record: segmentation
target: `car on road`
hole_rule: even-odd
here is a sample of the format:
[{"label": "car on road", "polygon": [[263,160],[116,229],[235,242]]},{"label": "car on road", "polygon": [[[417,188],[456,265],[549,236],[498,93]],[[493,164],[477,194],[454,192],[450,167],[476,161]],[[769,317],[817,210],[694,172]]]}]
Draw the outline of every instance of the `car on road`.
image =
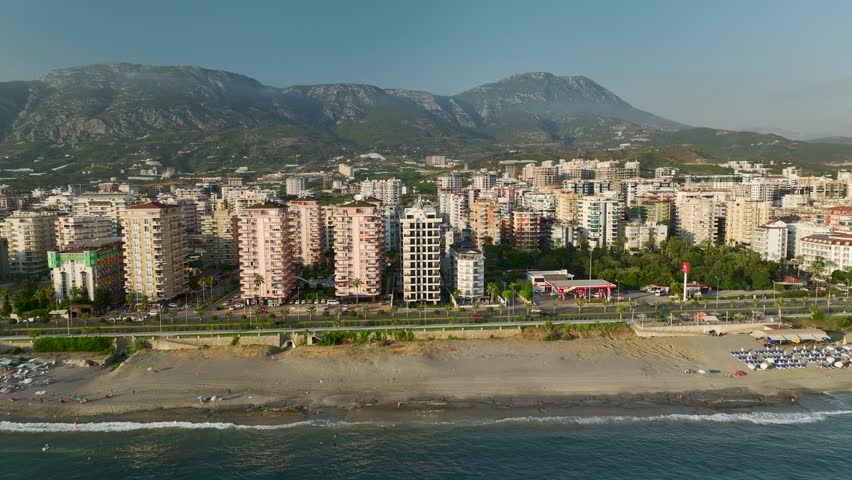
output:
[{"label": "car on road", "polygon": [[329,299],[327,302],[328,305],[340,305],[340,301],[337,299]]},{"label": "car on road", "polygon": [[475,313],[471,315],[471,318],[475,320],[481,320],[485,318],[483,314],[479,313]]},{"label": "car on road", "polygon": [[264,314],[268,313],[268,310],[265,308],[261,308],[257,311],[259,311],[259,313]]},{"label": "car on road", "polygon": [[173,308],[178,308],[178,304],[176,303],[170,303],[169,302],[168,307]]}]

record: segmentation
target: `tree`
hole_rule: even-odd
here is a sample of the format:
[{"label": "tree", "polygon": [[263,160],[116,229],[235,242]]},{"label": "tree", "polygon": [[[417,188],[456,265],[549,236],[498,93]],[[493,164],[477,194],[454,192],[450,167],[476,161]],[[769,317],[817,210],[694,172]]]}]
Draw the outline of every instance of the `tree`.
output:
[{"label": "tree", "polygon": [[370,310],[371,309],[367,306],[364,306],[360,308],[365,320],[367,319],[367,315],[369,314]]},{"label": "tree", "polygon": [[498,285],[494,282],[489,282],[486,291],[490,298],[492,303],[495,302],[500,295],[500,290]]},{"label": "tree", "polygon": [[452,309],[452,305],[448,303],[449,304],[444,305],[444,308],[448,319]]},{"label": "tree", "polygon": [[457,289],[454,289],[452,293],[452,295],[456,300],[457,303],[462,294],[461,290]]},{"label": "tree", "polygon": [[623,314],[625,310],[625,308],[624,304],[620,303],[619,302],[616,306],[616,312],[619,313],[619,320],[623,320]]},{"label": "tree", "polygon": [[[505,290],[503,293],[503,297],[508,311],[509,306],[509,302],[513,299],[515,293],[511,290]],[[509,321],[511,321],[511,313],[509,310]]]},{"label": "tree", "polygon": [[108,290],[103,288],[95,289],[95,296],[93,306],[97,311],[102,311],[108,307],[112,302],[112,293]]},{"label": "tree", "polygon": [[[173,324],[174,326],[177,315],[177,312],[173,310],[172,310],[168,312],[168,315],[171,320],[172,326]],[[229,310],[228,314],[232,313]]]},{"label": "tree", "polygon": [[4,287],[0,292],[0,301],[2,301],[2,307],[0,307],[0,315],[4,318],[9,318],[12,312],[12,302],[11,302],[9,290]]},{"label": "tree", "polygon": [[[350,296],[351,294],[351,288],[353,288],[357,290],[361,287],[362,283],[362,281],[360,278],[356,277],[350,283],[351,286],[350,291]],[[357,293],[355,297],[356,301],[356,305],[358,304],[359,296]]]},{"label": "tree", "polygon": [[782,316],[782,307],[783,307],[785,302],[784,302],[783,298],[777,298],[775,302],[775,306],[777,307],[778,311],[778,320],[780,323]]},{"label": "tree", "polygon": [[418,303],[416,307],[417,311],[418,310],[421,321],[423,318],[425,309],[425,305],[422,303]]},{"label": "tree", "polygon": [[149,301],[148,296],[143,294],[144,295],[141,295],[139,303],[137,308],[138,312],[144,315],[147,314],[150,309]]},{"label": "tree", "polygon": [[259,274],[255,274],[253,280],[255,288],[255,292],[256,304],[260,303],[259,299],[260,297],[260,288],[265,282],[265,278]]},{"label": "tree", "polygon": [[312,305],[310,305],[307,309],[307,311],[309,315],[309,321],[313,320],[312,319],[312,315],[316,312],[317,308],[316,306]]},{"label": "tree", "polygon": [[204,308],[199,308],[195,310],[195,312],[199,320],[199,322],[202,322],[203,320],[204,312]]},{"label": "tree", "polygon": [[578,314],[581,313],[581,310],[585,303],[584,300],[580,299],[577,299],[576,301],[576,305],[578,309]]}]

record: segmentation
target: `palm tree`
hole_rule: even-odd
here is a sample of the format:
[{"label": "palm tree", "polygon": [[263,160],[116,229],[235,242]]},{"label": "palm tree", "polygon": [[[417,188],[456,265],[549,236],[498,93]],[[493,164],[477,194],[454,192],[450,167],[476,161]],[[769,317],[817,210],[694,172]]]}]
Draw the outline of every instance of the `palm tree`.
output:
[{"label": "palm tree", "polygon": [[425,311],[425,307],[422,303],[418,303],[416,307],[417,311],[418,310],[420,317],[421,321],[423,319],[424,311]]},{"label": "palm tree", "polygon": [[[506,290],[503,294],[503,298],[504,298],[506,302],[505,302],[508,312],[509,303],[512,299],[514,294],[514,292],[510,290]],[[511,312],[509,312],[508,321],[511,322]]]},{"label": "palm tree", "polygon": [[448,323],[451,325],[455,324],[457,320],[457,317],[454,315],[453,315],[448,318]]},{"label": "palm tree", "polygon": [[782,314],[782,307],[783,307],[785,302],[784,302],[783,298],[777,298],[775,302],[775,306],[777,307],[778,311],[778,320],[779,324],[781,322]]},{"label": "palm tree", "polygon": [[391,318],[391,325],[395,327],[399,325],[399,319],[394,316],[394,317]]},{"label": "palm tree", "polygon": [[228,310],[225,314],[228,323],[230,323],[232,321],[233,313],[232,311]]},{"label": "palm tree", "polygon": [[453,308],[451,304],[448,304],[444,305],[444,308],[448,317]]},{"label": "palm tree", "polygon": [[581,313],[581,310],[584,304],[585,304],[584,300],[580,299],[577,299],[576,301],[576,305],[578,309],[578,314]]},{"label": "palm tree", "polygon": [[265,279],[262,275],[258,274],[254,274],[254,281],[256,300],[256,304],[259,304],[259,300],[260,294],[259,296],[260,287],[265,283]]},{"label": "palm tree", "polygon": [[[351,281],[350,296],[351,294],[351,288],[356,288],[354,289],[358,290],[362,284],[362,280],[360,278],[356,277]],[[359,296],[360,295],[355,295],[356,301],[356,305],[358,304]]]},{"label": "palm tree", "polygon": [[365,320],[367,319],[367,316],[370,311],[370,309],[368,306],[364,306],[360,308]]},{"label": "palm tree", "polygon": [[558,307],[558,300],[553,300],[552,305],[552,312],[555,314]]},{"label": "palm tree", "polygon": [[616,305],[616,312],[619,313],[619,320],[623,320],[623,314],[625,310],[625,308],[624,304],[620,303]]},{"label": "palm tree", "polygon": [[177,312],[173,310],[172,310],[168,312],[168,315],[171,321],[172,325],[174,325],[177,316]]},{"label": "palm tree", "polygon": [[457,289],[454,289],[452,293],[453,298],[455,299],[457,303],[459,302],[459,298],[460,298],[462,294],[461,290]]},{"label": "palm tree", "polygon": [[486,292],[490,297],[492,303],[495,302],[500,295],[500,290],[498,285],[494,282],[490,282],[487,286]]},{"label": "palm tree", "polygon": [[307,312],[309,313],[309,322],[310,320],[311,322],[313,313],[315,313],[317,309],[317,307],[313,305],[312,305],[307,308]]}]

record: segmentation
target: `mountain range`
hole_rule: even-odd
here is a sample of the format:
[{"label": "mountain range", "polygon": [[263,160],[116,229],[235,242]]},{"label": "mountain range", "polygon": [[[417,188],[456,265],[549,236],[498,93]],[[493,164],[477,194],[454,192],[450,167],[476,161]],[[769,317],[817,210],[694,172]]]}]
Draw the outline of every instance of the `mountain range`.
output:
[{"label": "mountain range", "polygon": [[601,150],[628,144],[639,147],[643,165],[695,164],[705,168],[717,161],[736,159],[798,163],[823,172],[827,163],[840,165],[852,160],[852,144],[798,142],[776,135],[694,128],[636,108],[585,76],[560,76],[540,72],[515,75],[452,95],[348,83],[270,87],[244,75],[192,66],[154,66],[123,63],[107,63],[53,70],[37,81],[0,82],[0,170],[18,172],[17,181],[28,175],[33,182],[45,181],[58,171],[79,182],[121,174],[140,161],[155,160],[184,172],[217,172],[246,166],[271,172],[284,164],[323,166],[327,159],[371,150],[400,155],[442,153],[468,159],[488,159],[506,152]]},{"label": "mountain range", "polygon": [[502,143],[568,143],[605,140],[597,132],[602,129],[640,131],[678,129],[684,126],[635,108],[592,80],[582,76],[562,77],[543,72],[514,75],[494,83],[478,86],[455,96],[442,96],[420,91],[389,89],[359,84],[328,84],[274,88],[242,75],[190,66],[152,66],[121,63],[110,63],[54,70],[38,81],[0,83],[0,138],[15,141],[77,144],[105,137],[134,138],[156,132],[190,130],[215,131],[238,127],[247,128],[278,123],[340,131],[344,137],[354,128],[379,138],[388,128],[403,141],[423,135],[450,134],[493,139]]}]

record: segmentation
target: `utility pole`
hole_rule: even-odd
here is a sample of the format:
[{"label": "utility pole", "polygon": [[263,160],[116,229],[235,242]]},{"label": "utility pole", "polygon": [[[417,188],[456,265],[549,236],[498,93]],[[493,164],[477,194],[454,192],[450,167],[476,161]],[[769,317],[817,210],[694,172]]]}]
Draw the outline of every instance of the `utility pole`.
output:
[{"label": "utility pole", "polygon": [[690,270],[690,264],[687,262],[682,262],[682,271],[684,275],[683,294],[683,302],[685,303],[687,300],[687,288],[688,274]]}]

